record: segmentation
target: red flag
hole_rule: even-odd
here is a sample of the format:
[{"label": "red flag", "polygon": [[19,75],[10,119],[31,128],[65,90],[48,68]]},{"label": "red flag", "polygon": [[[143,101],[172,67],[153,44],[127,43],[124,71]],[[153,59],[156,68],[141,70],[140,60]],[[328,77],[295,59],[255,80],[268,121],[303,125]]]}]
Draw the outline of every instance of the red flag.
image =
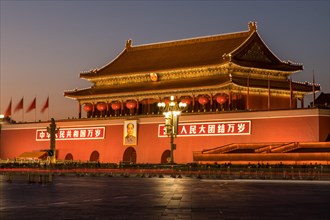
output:
[{"label": "red flag", "polygon": [[9,104],[4,114],[5,117],[7,117],[11,116],[12,108],[12,99],[11,99]]},{"label": "red flag", "polygon": [[41,114],[42,113],[49,107],[49,97],[47,97],[47,99],[41,110]]},{"label": "red flag", "polygon": [[33,110],[34,109],[36,109],[36,98],[34,98],[34,99],[26,111],[26,113],[27,113]]},{"label": "red flag", "polygon": [[23,102],[24,96],[19,103],[17,105],[14,110],[14,112],[16,112],[22,109],[23,109]]}]

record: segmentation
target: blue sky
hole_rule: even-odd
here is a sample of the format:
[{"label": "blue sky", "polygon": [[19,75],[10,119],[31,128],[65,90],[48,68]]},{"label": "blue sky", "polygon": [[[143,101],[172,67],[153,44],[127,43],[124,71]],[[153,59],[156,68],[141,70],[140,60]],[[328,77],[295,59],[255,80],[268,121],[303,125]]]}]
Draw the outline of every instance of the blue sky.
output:
[{"label": "blue sky", "polygon": [[[5,111],[12,97],[14,107],[24,95],[24,109],[37,97],[37,112],[24,113],[24,121],[47,120],[48,116],[47,110],[43,115],[39,112],[47,97],[50,97],[49,116],[58,119],[77,117],[78,113],[78,105],[76,101],[64,97],[62,92],[76,88],[83,88],[91,86],[88,82],[79,78],[80,72],[102,67],[118,55],[124,48],[126,39],[132,39],[133,45],[137,45],[234,32],[247,30],[248,21],[256,21],[259,33],[270,49],[282,60],[290,60],[304,65],[304,71],[292,75],[294,81],[312,81],[312,74],[314,69],[316,83],[321,84],[322,92],[330,92],[329,48],[330,10],[329,1],[146,1],[28,1],[8,1],[0,0],[0,92],[1,114]],[[12,115],[15,120],[19,121],[23,119],[22,111]]]}]

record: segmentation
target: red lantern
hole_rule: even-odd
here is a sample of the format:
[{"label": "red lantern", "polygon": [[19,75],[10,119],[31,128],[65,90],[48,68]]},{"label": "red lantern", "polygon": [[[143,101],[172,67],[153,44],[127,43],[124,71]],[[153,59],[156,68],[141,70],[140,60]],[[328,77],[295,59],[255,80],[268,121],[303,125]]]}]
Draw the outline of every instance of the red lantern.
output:
[{"label": "red lantern", "polygon": [[115,102],[111,104],[111,108],[114,110],[119,110],[121,106],[120,103],[116,102]]},{"label": "red lantern", "polygon": [[101,111],[101,112],[105,110],[106,110],[107,106],[106,103],[100,102],[102,103],[98,103],[96,107],[97,107],[97,110]]},{"label": "red lantern", "polygon": [[165,98],[163,102],[167,105],[171,102],[171,100],[167,98],[166,99]]},{"label": "red lantern", "polygon": [[224,104],[227,100],[227,97],[224,95],[220,95],[216,97],[216,101],[220,104]]},{"label": "red lantern", "polygon": [[191,99],[189,98],[183,98],[181,101],[181,102],[187,104],[185,105],[190,105],[191,103]]},{"label": "red lantern", "polygon": [[126,102],[126,107],[129,109],[134,109],[136,106],[136,102],[134,101],[130,101]]},{"label": "red lantern", "polygon": [[200,96],[202,97],[199,97],[198,102],[202,105],[204,105],[208,103],[208,98],[204,96]]},{"label": "red lantern", "polygon": [[86,103],[86,105],[85,103],[83,107],[84,111],[88,112],[92,110],[92,104],[88,103]]}]

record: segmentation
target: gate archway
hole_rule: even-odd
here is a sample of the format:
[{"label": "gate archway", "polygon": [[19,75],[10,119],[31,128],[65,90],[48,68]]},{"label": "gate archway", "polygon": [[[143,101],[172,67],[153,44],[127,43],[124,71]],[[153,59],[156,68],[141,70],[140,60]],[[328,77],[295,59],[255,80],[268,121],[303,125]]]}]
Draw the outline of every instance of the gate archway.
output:
[{"label": "gate archway", "polygon": [[100,156],[98,151],[93,151],[90,157],[90,161],[99,161],[99,156]]},{"label": "gate archway", "polygon": [[164,151],[161,157],[161,164],[165,164],[170,162],[170,154],[171,154],[170,150],[165,150],[167,151]]},{"label": "gate archway", "polygon": [[65,159],[66,160],[73,160],[73,155],[71,153],[67,153],[69,154],[66,154]]},{"label": "gate archway", "polygon": [[136,156],[137,158],[136,150],[132,147],[128,147],[125,151],[123,157],[123,162],[136,163]]}]

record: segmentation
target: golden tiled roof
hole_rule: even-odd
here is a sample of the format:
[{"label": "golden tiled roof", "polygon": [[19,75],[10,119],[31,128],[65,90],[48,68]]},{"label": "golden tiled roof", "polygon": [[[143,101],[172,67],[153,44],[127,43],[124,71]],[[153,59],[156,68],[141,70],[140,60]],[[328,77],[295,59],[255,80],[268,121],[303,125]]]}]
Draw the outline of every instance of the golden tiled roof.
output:
[{"label": "golden tiled roof", "polygon": [[[115,59],[101,68],[91,72],[81,73],[81,78],[91,78],[99,76],[108,76],[122,74],[128,74],[146,72],[153,72],[171,70],[175,69],[190,68],[213,65],[220,65],[229,61],[236,62],[243,66],[249,66],[287,71],[294,71],[302,69],[302,65],[295,65],[281,61],[273,54],[263,42],[257,32],[255,27],[249,23],[249,30],[241,32],[210,36],[181,40],[144,45],[136,46],[132,46],[132,41],[128,40],[124,49]],[[233,57],[228,58],[228,55]]]},{"label": "golden tiled roof", "polygon": [[[288,76],[294,72],[304,69],[302,65],[289,62],[281,61],[267,46],[263,41],[257,32],[256,25],[254,22],[249,22],[249,28],[247,31],[226,34],[151,44],[146,45],[132,46],[132,41],[128,40],[124,49],[114,60],[99,69],[91,71],[85,73],[81,73],[80,77],[90,80],[95,84],[90,88],[71,91],[66,91],[64,95],[75,99],[115,97],[153,92],[180,91],[192,91],[199,88],[219,88],[226,84],[231,83],[238,86],[247,87],[247,73],[258,69],[259,74],[266,74],[267,71],[279,71],[283,75],[276,80],[271,79],[271,85],[272,89],[290,90],[289,82],[283,76]],[[250,87],[259,88],[268,88],[268,81],[263,78],[254,78],[250,77]],[[213,68],[217,75],[211,74],[182,76],[181,74],[186,71],[202,70],[206,72]],[[293,90],[303,92],[311,92],[312,86],[308,84],[292,83]],[[149,73],[160,73],[160,80],[153,83],[142,77],[148,76]],[[230,67],[234,72],[242,66],[243,71],[241,75],[229,77]],[[170,77],[164,76],[166,74],[172,76]],[[135,80],[130,81],[130,77]],[[170,74],[174,72],[178,73]]]},{"label": "golden tiled roof", "polygon": [[[220,64],[224,62],[223,55],[233,50],[243,43],[248,38],[251,33],[249,31],[240,33],[208,37],[162,43],[138,46],[127,46],[117,58],[102,68],[97,71],[97,75],[109,75],[142,72],[152,72],[172,69],[189,68],[216,64]],[[80,76],[93,76],[93,74],[85,73]]]}]

